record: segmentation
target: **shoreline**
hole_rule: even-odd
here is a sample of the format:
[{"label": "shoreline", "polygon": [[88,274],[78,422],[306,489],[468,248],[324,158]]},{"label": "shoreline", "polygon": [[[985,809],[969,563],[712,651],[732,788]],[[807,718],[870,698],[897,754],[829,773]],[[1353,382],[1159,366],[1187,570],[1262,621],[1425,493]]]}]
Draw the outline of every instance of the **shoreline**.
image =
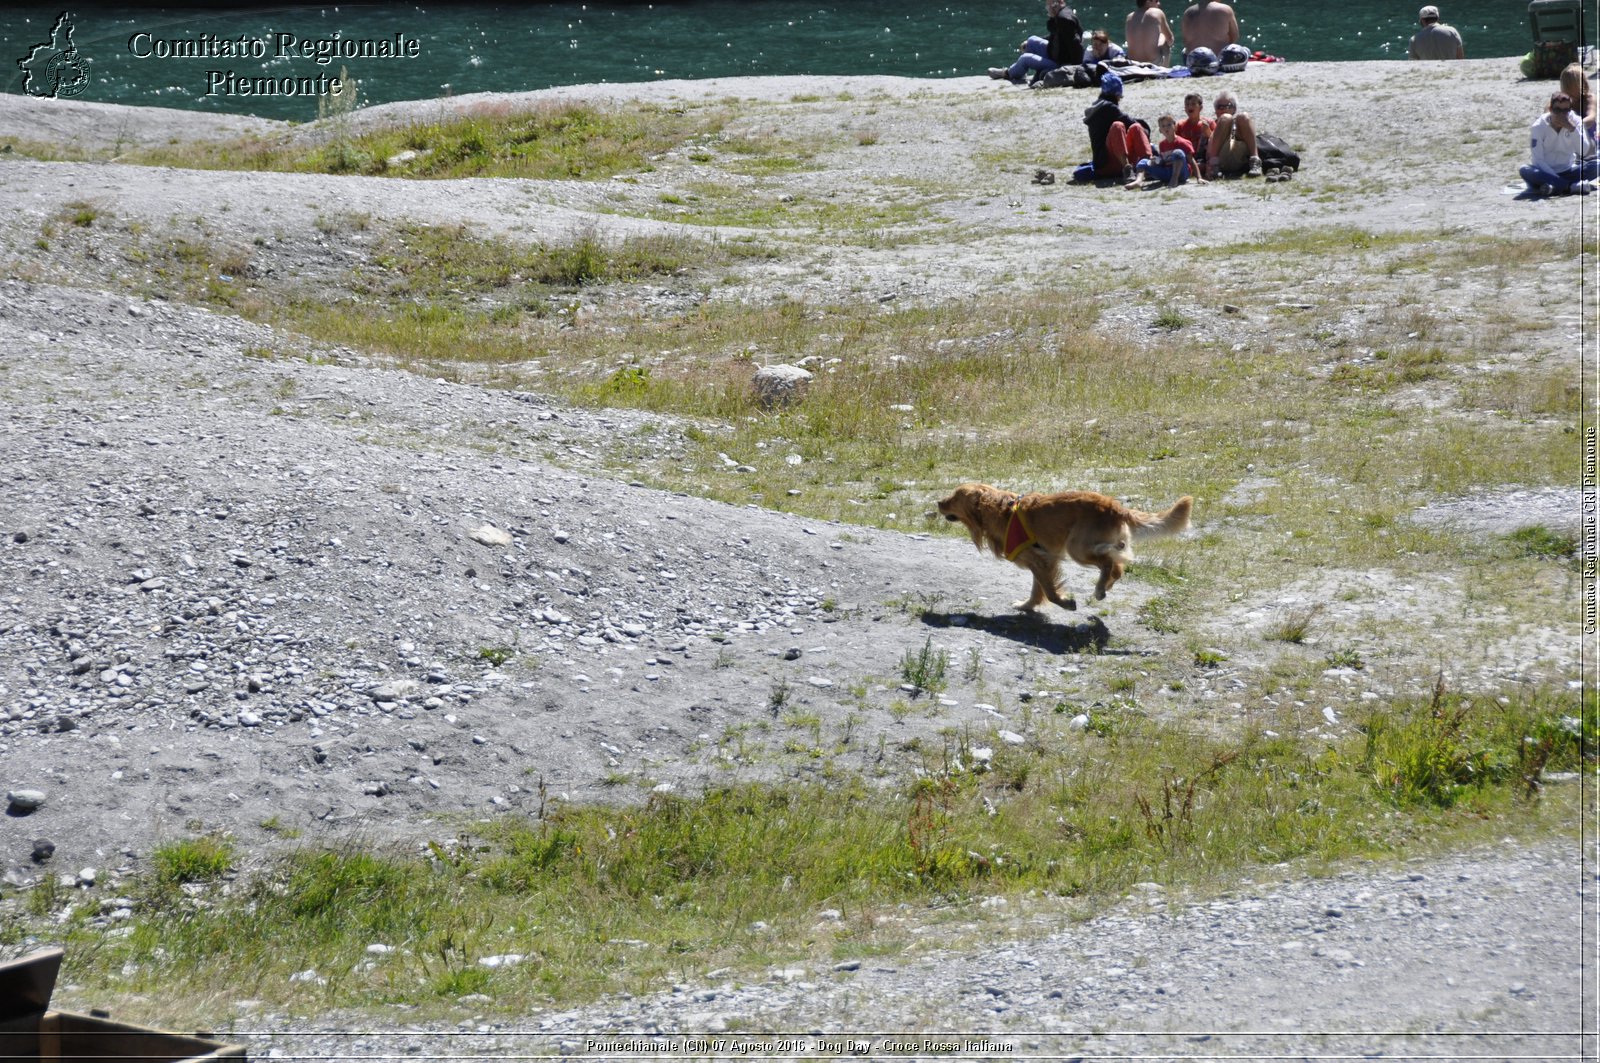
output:
[{"label": "shoreline", "polygon": [[[1096,97],[1092,89],[1033,90],[998,83],[979,73],[946,79],[864,74],[746,76],[562,85],[514,92],[487,92],[419,98],[358,107],[349,120],[358,129],[384,124],[426,120],[442,114],[467,114],[479,108],[516,108],[548,102],[638,103],[707,102],[722,99],[761,103],[789,102],[804,96],[839,97],[870,94],[905,96],[914,94],[962,97],[988,93],[1001,100],[1017,96],[1086,107]],[[16,93],[0,95],[0,141],[38,142],[53,139],[90,152],[120,146],[151,147],[179,140],[204,140],[271,135],[322,128],[323,121],[303,122],[185,108],[75,100],[38,99]],[[1341,82],[1373,85],[1389,79],[1464,85],[1491,81],[1528,99],[1521,109],[1531,117],[1542,93],[1555,81],[1521,78],[1517,57],[1498,57],[1437,64],[1419,64],[1396,60],[1254,63],[1244,72],[1205,78],[1176,78],[1129,82],[1129,107],[1202,83],[1241,89],[1270,77],[1297,83]]]}]

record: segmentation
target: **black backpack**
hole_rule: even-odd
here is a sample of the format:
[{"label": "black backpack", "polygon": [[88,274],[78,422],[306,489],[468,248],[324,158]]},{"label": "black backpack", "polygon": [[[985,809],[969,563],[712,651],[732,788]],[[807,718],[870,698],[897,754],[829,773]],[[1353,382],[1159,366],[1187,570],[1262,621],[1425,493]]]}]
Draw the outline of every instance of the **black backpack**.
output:
[{"label": "black backpack", "polygon": [[1033,81],[1030,87],[1035,89],[1068,88],[1089,88],[1093,83],[1092,77],[1084,66],[1063,66],[1047,72]]},{"label": "black backpack", "polygon": [[1256,138],[1257,142],[1257,153],[1264,168],[1277,168],[1298,171],[1301,162],[1299,154],[1280,138],[1268,133],[1258,133]]}]

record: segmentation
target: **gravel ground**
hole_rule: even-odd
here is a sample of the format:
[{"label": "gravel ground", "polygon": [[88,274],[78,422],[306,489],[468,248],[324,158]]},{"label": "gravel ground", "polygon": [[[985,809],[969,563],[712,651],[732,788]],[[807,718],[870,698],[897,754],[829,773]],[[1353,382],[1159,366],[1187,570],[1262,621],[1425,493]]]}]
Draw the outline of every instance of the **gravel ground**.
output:
[{"label": "gravel ground", "polygon": [[[666,417],[570,409],[543,396],[427,379],[236,318],[126,292],[112,241],[69,263],[33,246],[42,224],[69,203],[88,200],[122,221],[177,232],[199,219],[291,276],[326,274],[360,250],[324,240],[319,221],[357,213],[543,239],[591,225],[606,236],[681,228],[630,213],[696,176],[688,159],[666,159],[639,183],[417,182],[0,159],[0,390],[7,398],[0,439],[0,788],[45,791],[40,810],[0,818],[0,870],[10,887],[92,867],[104,882],[137,870],[151,846],[196,830],[230,830],[249,847],[273,845],[273,820],[328,837],[415,835],[446,817],[530,808],[541,780],[555,799],[587,800],[730,777],[803,775],[808,768],[730,739],[768,711],[780,683],[831,732],[855,735],[843,766],[890,772],[910,761],[905,745],[949,727],[1027,735],[1026,717],[959,690],[903,720],[855,712],[852,686],[879,702],[895,694],[897,662],[936,630],[958,660],[975,653],[1017,707],[1038,684],[1073,693],[1092,665],[1069,652],[1124,635],[1116,664],[1166,653],[1182,641],[1131,625],[1152,588],[1126,581],[1105,608],[1027,625],[1004,615],[1019,579],[954,538],[879,532],[649,490],[606,470],[683,446],[685,425]],[[501,1025],[469,1014],[453,1029],[338,1018],[308,1025],[240,1010],[257,1054],[375,1057],[586,1049],[579,1033],[889,1029],[986,1031],[1016,1056],[1575,1058],[1577,1040],[1554,1036],[1595,1013],[1578,964],[1592,953],[1592,866],[1573,845],[1550,844],[1251,886],[1203,903],[1142,890],[1117,911],[1080,924],[1046,905],[929,923],[926,952],[839,969],[750,974]],[[1290,187],[1225,182],[1168,197],[1029,184],[1035,166],[1067,167],[1080,155],[1082,94],[1025,92],[979,79],[756,79],[554,90],[509,101],[581,96],[736,104],[756,126],[848,134],[793,184],[807,195],[879,195],[878,180],[941,182],[940,225],[960,238],[820,248],[746,274],[714,297],[760,299],[778,290],[933,301],[1030,282],[1018,246],[1079,260],[1084,239],[1174,263],[1208,246],[1316,225],[1566,233],[1591,202],[1517,202],[1507,194],[1542,84],[1513,82],[1508,60],[1453,64],[1302,64],[1253,69],[1231,84],[1264,124],[1303,148],[1309,165]],[[0,96],[0,138],[52,139],[92,151],[226,134],[317,136],[266,122]],[[1527,681],[1578,674],[1574,628],[1559,616],[1460,663],[1485,678]],[[1390,101],[1420,93],[1495,120],[1475,128],[1484,165],[1444,168],[1425,186],[1392,178],[1397,154],[1461,151],[1458,127],[1417,119]],[[1408,617],[1418,659],[1434,659],[1446,618],[1482,606],[1446,581],[1333,608]],[[1318,573],[1207,620],[1215,631],[1248,627],[1374,573]],[[507,103],[500,96],[374,107],[361,123]],[[1530,273],[1515,290],[1446,292],[1464,315],[1482,298],[1527,299],[1557,271]],[[1493,501],[1471,497],[1437,515],[1497,535]],[[1175,109],[1186,84],[1132,86],[1135,113]],[[1577,495],[1506,489],[1558,527]],[[1229,672],[1195,680],[1194,699],[1223,701],[1244,682]],[[999,142],[1074,146],[1019,152],[1014,173],[984,160]],[[1379,677],[1349,677],[1351,698],[1392,694]],[[960,610],[904,609],[932,587]],[[29,857],[39,837],[58,851],[43,871]],[[262,357],[277,349],[310,350],[311,361]],[[315,1032],[362,1023],[366,1038]],[[1344,142],[1355,112],[1366,136]]]}]

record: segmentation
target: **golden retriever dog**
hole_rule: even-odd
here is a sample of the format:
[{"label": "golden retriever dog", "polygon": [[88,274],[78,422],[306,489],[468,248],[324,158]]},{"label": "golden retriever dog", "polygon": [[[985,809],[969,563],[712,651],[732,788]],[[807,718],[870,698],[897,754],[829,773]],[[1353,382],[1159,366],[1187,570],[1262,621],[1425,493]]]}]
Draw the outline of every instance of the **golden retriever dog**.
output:
[{"label": "golden retriever dog", "polygon": [[1134,510],[1105,495],[1086,491],[1021,495],[984,484],[966,482],[938,504],[938,511],[947,521],[964,523],[979,551],[987,550],[1033,573],[1032,595],[1013,604],[1020,610],[1034,610],[1046,599],[1067,610],[1076,610],[1076,600],[1060,596],[1059,567],[1064,556],[1101,572],[1093,597],[1100,601],[1123,574],[1125,565],[1131,558],[1131,543],[1138,539],[1176,535],[1188,527],[1193,497],[1185,495],[1165,511],[1155,514]]}]

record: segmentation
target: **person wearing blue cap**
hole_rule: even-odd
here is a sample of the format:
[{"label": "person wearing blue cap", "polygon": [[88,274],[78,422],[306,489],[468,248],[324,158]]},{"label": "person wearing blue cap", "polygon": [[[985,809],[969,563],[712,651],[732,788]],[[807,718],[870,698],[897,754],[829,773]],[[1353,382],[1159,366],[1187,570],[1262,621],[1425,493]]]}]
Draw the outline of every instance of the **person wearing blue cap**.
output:
[{"label": "person wearing blue cap", "polygon": [[1078,167],[1073,174],[1074,181],[1087,181],[1099,178],[1119,178],[1125,183],[1133,181],[1135,164],[1151,156],[1148,125],[1122,111],[1123,82],[1119,75],[1108,71],[1101,79],[1099,99],[1085,112],[1084,121],[1088,128],[1092,151],[1093,161]]}]

